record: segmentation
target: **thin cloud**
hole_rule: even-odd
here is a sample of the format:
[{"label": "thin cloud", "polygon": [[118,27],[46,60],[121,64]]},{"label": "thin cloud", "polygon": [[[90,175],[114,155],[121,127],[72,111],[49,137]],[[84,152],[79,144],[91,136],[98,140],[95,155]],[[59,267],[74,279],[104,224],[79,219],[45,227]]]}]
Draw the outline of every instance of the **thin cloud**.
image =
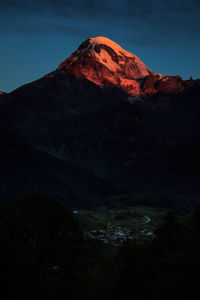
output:
[{"label": "thin cloud", "polygon": [[[154,43],[163,44],[168,41],[172,41],[179,43],[190,43],[190,39],[199,40],[200,28],[200,0],[167,0],[163,1],[151,0],[126,0],[122,1],[118,0],[112,1],[100,0],[34,0],[30,1],[20,0],[0,0],[0,10],[2,27],[1,32],[7,33],[18,32],[24,33],[29,32],[42,34],[48,32],[56,32],[64,35],[67,31],[77,36],[88,35],[95,31],[87,28],[93,28],[98,22],[105,31],[110,27],[118,27],[120,32],[121,29],[128,35],[133,37],[133,42],[139,45],[146,45]],[[73,26],[65,23],[78,23],[82,22],[83,26]],[[44,21],[39,23],[35,18],[39,18]],[[134,33],[137,29],[138,33]]]}]

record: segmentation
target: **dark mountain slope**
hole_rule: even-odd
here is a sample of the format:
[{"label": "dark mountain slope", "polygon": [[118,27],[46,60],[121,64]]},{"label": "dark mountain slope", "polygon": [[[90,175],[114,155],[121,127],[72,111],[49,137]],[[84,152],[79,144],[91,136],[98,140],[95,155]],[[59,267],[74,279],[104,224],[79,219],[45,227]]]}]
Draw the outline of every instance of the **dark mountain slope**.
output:
[{"label": "dark mountain slope", "polygon": [[73,207],[85,207],[99,204],[107,197],[117,192],[117,188],[113,187],[110,183],[103,180],[88,172],[76,167],[71,166],[68,164],[43,153],[32,148],[32,146],[26,144],[24,140],[4,129],[0,128],[1,143],[0,156],[0,196],[1,202],[9,201],[15,199],[21,195],[36,192],[50,194],[67,203]]},{"label": "dark mountain slope", "polygon": [[[199,193],[199,178],[197,173],[195,182],[185,169],[175,178],[173,174],[177,172],[177,151],[183,144],[182,163],[188,158],[184,148],[188,143],[195,144],[199,141],[200,124],[199,119],[200,109],[199,94],[199,86],[195,85],[178,95],[157,94],[142,102],[128,103],[120,93],[115,97],[115,92],[102,93],[102,101],[109,93],[110,101],[96,109],[92,109],[87,112],[82,112],[70,117],[65,116],[61,108],[56,112],[58,117],[53,117],[54,109],[48,103],[48,98],[43,102],[42,94],[39,98],[20,97],[15,94],[4,95],[10,100],[1,105],[2,121],[5,127],[4,118],[6,114],[10,114],[10,120],[6,117],[7,126],[24,136],[35,147],[74,166],[79,167],[105,180],[111,181],[115,185],[134,194],[131,201],[138,201],[151,204],[156,203],[160,205],[173,205],[172,202],[176,203],[187,202],[189,198],[197,202]],[[194,154],[191,159],[194,166],[198,157]],[[35,98],[39,105],[30,105]],[[78,183],[84,185],[81,180],[85,179],[84,175]],[[66,185],[71,180],[70,176],[66,180]],[[40,109],[46,100],[46,105]],[[97,99],[93,95],[94,103]],[[89,178],[87,183],[91,186]],[[98,194],[97,190],[93,193]]]},{"label": "dark mountain slope", "polygon": [[[64,160],[88,170],[96,175],[111,181],[132,192],[137,192],[161,199],[165,198],[169,200],[178,197],[180,200],[189,197],[197,199],[200,191],[199,189],[200,177],[196,171],[195,167],[198,161],[198,151],[196,151],[200,138],[200,126],[199,117],[200,111],[199,92],[198,88],[193,91],[192,89],[180,95],[167,99],[161,96],[155,105],[155,99],[149,99],[149,103],[137,103],[131,104],[124,102],[108,105],[104,108],[51,124],[48,131],[43,136],[32,139],[32,142],[44,151],[56,156],[60,157]],[[181,167],[187,164],[187,168]],[[190,167],[190,173],[187,172]],[[187,151],[191,147],[190,152]],[[191,176],[193,171],[194,176]]]}]

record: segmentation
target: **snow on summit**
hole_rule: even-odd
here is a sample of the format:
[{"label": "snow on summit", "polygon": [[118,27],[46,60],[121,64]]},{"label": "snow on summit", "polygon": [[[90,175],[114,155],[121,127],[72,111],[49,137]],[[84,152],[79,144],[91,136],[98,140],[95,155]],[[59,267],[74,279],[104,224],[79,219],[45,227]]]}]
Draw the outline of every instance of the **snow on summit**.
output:
[{"label": "snow on summit", "polygon": [[122,55],[122,54],[128,57],[132,57],[135,56],[131,53],[125,50],[120,46],[116,43],[108,38],[100,36],[98,37],[88,39],[90,40],[90,44],[92,44],[93,48],[93,50],[96,45],[102,44],[106,45],[114,50],[118,55]]},{"label": "snow on summit", "polygon": [[102,87],[111,87],[116,86],[128,93],[134,95],[139,95],[141,89],[140,87],[142,79],[149,75],[155,74],[135,55],[125,50],[118,44],[106,37],[98,36],[99,37],[89,38],[81,44],[77,50],[68,58],[60,64],[56,71],[46,76],[51,77],[60,72],[63,74],[72,74],[78,78],[82,79],[86,79]]}]

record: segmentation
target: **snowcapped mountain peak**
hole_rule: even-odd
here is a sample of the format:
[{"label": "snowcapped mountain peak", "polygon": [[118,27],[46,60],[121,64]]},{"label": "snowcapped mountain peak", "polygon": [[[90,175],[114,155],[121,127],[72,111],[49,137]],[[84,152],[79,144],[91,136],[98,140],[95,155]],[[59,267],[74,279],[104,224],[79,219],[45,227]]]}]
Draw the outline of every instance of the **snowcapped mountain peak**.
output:
[{"label": "snowcapped mountain peak", "polygon": [[143,77],[152,73],[139,59],[138,57],[131,53],[125,50],[119,45],[113,41],[105,37],[99,36],[94,38],[90,38],[81,44],[78,50],[78,58],[83,55],[88,55],[103,65],[112,72],[121,71],[123,72],[123,69],[127,69],[129,63],[130,74],[131,72],[134,79]]},{"label": "snowcapped mountain peak", "polygon": [[105,45],[113,49],[118,56],[123,55],[129,57],[133,57],[135,56],[131,53],[125,50],[119,45],[113,41],[108,38],[100,36],[97,37],[89,39],[90,45],[92,45],[92,49],[95,49],[96,46],[101,45]]},{"label": "snowcapped mountain peak", "polygon": [[56,73],[61,72],[61,74],[72,74],[81,79],[86,79],[102,87],[117,87],[129,94],[134,95],[140,95],[141,89],[141,81],[147,76],[152,75],[156,75],[156,73],[152,72],[137,56],[125,50],[118,44],[106,37],[98,36],[99,37],[89,38],[81,44],[77,50],[68,58],[60,64],[56,71],[46,76],[51,78]]}]

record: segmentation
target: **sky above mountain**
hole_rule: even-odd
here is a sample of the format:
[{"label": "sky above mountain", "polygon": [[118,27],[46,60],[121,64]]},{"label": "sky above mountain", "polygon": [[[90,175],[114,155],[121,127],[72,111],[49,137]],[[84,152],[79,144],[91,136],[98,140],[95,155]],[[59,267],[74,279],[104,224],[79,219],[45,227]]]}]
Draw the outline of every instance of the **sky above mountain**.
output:
[{"label": "sky above mountain", "polygon": [[179,75],[186,79],[190,77],[200,78],[200,0],[166,0],[162,1],[152,0],[100,0],[34,0],[30,1],[20,0],[0,0],[0,90],[8,92],[27,82],[34,80],[55,69],[60,63],[74,52],[82,42],[89,37],[106,36],[120,45],[125,49],[139,57],[152,71],[169,75]]}]

